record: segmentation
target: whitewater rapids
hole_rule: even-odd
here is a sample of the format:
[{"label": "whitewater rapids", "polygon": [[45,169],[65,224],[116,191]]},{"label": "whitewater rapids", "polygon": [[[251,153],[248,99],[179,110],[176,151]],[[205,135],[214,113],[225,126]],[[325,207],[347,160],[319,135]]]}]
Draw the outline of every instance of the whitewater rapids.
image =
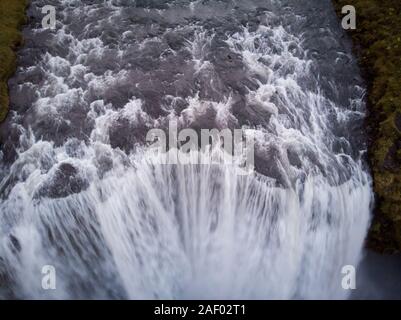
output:
[{"label": "whitewater rapids", "polygon": [[[363,127],[365,113],[364,86],[350,48],[329,1],[257,1],[132,1],[34,0],[29,10],[30,22],[24,32],[26,43],[19,53],[19,69],[11,81],[11,112],[1,128],[0,223],[0,298],[210,299],[276,299],[347,298],[351,292],[341,287],[343,265],[358,265],[369,223],[372,198],[371,180],[364,158],[366,148]],[[255,132],[255,174],[239,176],[235,167],[222,165],[160,165],[157,158],[144,157],[147,147],[144,136],[152,128],[166,129],[172,120],[181,128],[206,129],[241,128]],[[55,5],[58,19],[55,31],[41,29],[41,6]],[[41,285],[44,265],[55,266],[57,285],[55,290],[44,290]]]}]

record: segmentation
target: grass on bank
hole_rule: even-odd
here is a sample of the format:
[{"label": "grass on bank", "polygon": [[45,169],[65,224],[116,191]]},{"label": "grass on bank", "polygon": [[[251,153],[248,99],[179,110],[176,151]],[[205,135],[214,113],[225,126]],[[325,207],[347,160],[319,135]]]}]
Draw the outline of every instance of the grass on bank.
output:
[{"label": "grass on bank", "polygon": [[368,245],[372,248],[382,252],[390,252],[401,251],[401,0],[333,0],[341,17],[341,7],[345,5],[354,5],[356,9],[357,27],[355,31],[350,31],[360,63],[368,83],[368,108],[369,112],[367,121],[370,139],[369,157],[374,181],[374,189],[377,201],[374,219],[369,236]]},{"label": "grass on bank", "polygon": [[7,113],[9,103],[7,82],[16,69],[16,59],[15,50],[22,42],[22,36],[19,30],[22,24],[24,24],[26,20],[25,15],[25,11],[27,4],[27,0],[0,0],[0,122],[3,121]]}]

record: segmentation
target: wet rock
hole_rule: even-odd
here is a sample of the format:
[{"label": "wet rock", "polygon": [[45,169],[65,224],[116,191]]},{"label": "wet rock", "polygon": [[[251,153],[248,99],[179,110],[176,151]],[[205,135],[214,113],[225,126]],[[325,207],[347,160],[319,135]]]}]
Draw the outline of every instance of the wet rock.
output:
[{"label": "wet rock", "polygon": [[20,252],[21,250],[21,245],[19,241],[14,235],[10,234],[9,238],[10,240],[11,250],[15,253]]},{"label": "wet rock", "polygon": [[52,177],[47,181],[43,185],[36,194],[35,197],[63,198],[69,195],[78,193],[88,188],[89,184],[87,180],[80,176],[78,171],[72,164],[66,163],[61,163]]},{"label": "wet rock", "polygon": [[172,50],[177,51],[181,49],[181,48],[185,46],[185,38],[179,34],[171,32],[165,35],[165,39],[167,43]]},{"label": "wet rock", "polygon": [[132,150],[136,144],[141,143],[146,140],[146,135],[149,129],[145,124],[141,123],[132,123],[129,119],[125,118],[120,118],[110,129],[109,134],[110,140],[110,144],[112,148],[118,148],[127,152],[128,153]]},{"label": "wet rock", "polygon": [[241,56],[232,51],[226,46],[221,43],[215,43],[212,48],[212,52],[208,58],[213,64],[214,68],[218,75],[220,80],[224,83],[224,89],[223,93],[227,94],[231,91],[243,93],[243,94],[247,92],[245,83],[248,82],[246,70]]}]

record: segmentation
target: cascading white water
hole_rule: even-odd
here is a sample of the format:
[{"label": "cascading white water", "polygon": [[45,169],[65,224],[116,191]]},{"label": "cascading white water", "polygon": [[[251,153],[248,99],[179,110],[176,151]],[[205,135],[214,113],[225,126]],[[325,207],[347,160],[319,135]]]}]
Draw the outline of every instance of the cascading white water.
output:
[{"label": "cascading white water", "polygon": [[[362,162],[363,146],[352,145],[352,133],[343,134],[364,116],[363,91],[357,83],[349,84],[349,105],[344,105],[327,95],[322,83],[337,84],[316,73],[316,61],[310,58],[304,34],[292,34],[280,19],[280,3],[271,0],[272,9],[256,10],[260,16],[258,26],[245,25],[229,31],[207,26],[205,18],[213,12],[217,19],[226,19],[227,12],[258,9],[259,1],[247,1],[240,5],[232,1],[204,4],[199,1],[159,8],[127,8],[119,0],[99,4],[85,4],[80,1],[57,1],[64,17],[49,44],[59,49],[68,43],[68,50],[57,49],[40,55],[39,66],[22,67],[16,75],[34,73],[40,68],[43,81],[22,82],[15,85],[17,91],[32,90],[35,94],[29,110],[16,110],[6,125],[18,132],[17,155],[12,163],[3,162],[2,197],[0,205],[0,274],[5,280],[4,296],[38,298],[209,298],[267,299],[306,298],[346,298],[349,293],[341,287],[343,265],[357,265],[369,221],[371,194],[370,178]],[[158,156],[145,157],[144,132],[152,127],[165,128],[168,121],[176,121],[181,128],[203,126],[221,128],[243,127],[256,133],[257,172],[248,176],[237,175],[237,167],[221,165],[161,165]],[[163,104],[157,105],[163,112],[157,113],[147,104],[153,96],[139,96],[160,79]],[[41,286],[43,265],[53,265],[57,271],[57,290],[45,291]],[[131,12],[136,18],[131,29],[116,35],[113,26],[122,24]],[[146,71],[131,64],[151,56],[150,50],[162,52],[157,61],[150,61]],[[85,25],[79,37],[71,20],[85,17]],[[140,22],[146,15],[160,21],[158,26]],[[183,36],[184,41],[177,44],[169,42],[172,34]],[[201,20],[188,25],[180,22],[195,16]],[[132,88],[139,88],[137,93],[120,100]],[[219,56],[222,49],[230,57],[222,61]],[[303,23],[304,17],[295,15],[296,23]],[[113,41],[104,34],[109,31],[114,34]],[[36,31],[32,37],[39,40],[40,31]],[[99,72],[99,61],[107,61]]]}]

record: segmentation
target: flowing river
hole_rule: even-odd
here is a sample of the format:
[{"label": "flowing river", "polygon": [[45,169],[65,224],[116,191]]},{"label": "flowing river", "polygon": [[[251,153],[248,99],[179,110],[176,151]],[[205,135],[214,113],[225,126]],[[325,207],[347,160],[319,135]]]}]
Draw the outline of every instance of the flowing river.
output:
[{"label": "flowing river", "polygon": [[[6,298],[245,299],[348,298],[350,291],[342,288],[342,266],[358,264],[369,225],[372,200],[371,178],[365,161],[366,145],[363,123],[365,114],[364,87],[349,41],[339,23],[330,0],[174,0],[33,0],[28,12],[29,23],[24,30],[25,43],[19,52],[18,70],[10,82],[11,112],[0,128],[1,149],[0,158],[0,297]],[[235,166],[191,164],[163,165],[143,156],[147,149],[146,136],[152,127],[166,130],[172,121],[180,129],[246,129],[255,135],[255,174],[237,176]],[[43,5],[54,5],[57,21],[55,30],[41,28]],[[42,289],[42,267],[52,265],[56,271],[56,290]]]}]

